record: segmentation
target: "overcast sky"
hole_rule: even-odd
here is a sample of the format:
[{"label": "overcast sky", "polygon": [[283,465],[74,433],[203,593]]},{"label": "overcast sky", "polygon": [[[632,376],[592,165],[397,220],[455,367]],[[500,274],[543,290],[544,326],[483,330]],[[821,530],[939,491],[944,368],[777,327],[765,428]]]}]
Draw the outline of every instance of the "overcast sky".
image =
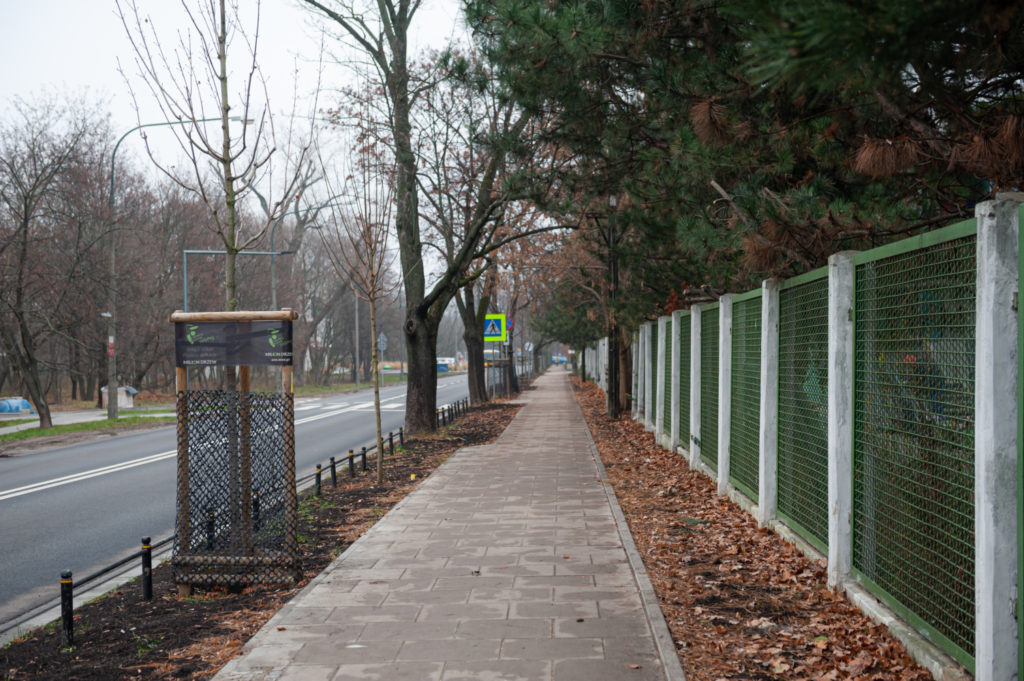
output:
[{"label": "overcast sky", "polygon": [[[75,96],[85,91],[91,99],[103,101],[111,116],[114,133],[118,135],[141,122],[159,121],[163,118],[147,89],[136,81],[135,88],[141,111],[136,111],[117,63],[134,76],[133,54],[113,0],[0,0],[0,112],[16,95],[29,99],[49,88],[66,91]],[[300,94],[308,96],[316,84],[323,21],[315,17],[297,0],[263,0],[259,60],[270,89],[271,107],[275,114],[290,111],[297,76]],[[426,0],[414,24],[414,46],[440,48],[456,30],[459,0]],[[176,43],[175,30],[183,28],[179,2],[172,0],[138,0],[140,11],[150,14],[161,33],[171,31],[167,46]],[[325,64],[327,86],[351,77],[339,65]],[[141,139],[135,150],[124,150],[140,159],[144,157]],[[325,43],[338,55],[338,42],[328,35]],[[320,104],[328,103],[329,95],[321,95]],[[255,0],[242,0],[248,8]]]}]

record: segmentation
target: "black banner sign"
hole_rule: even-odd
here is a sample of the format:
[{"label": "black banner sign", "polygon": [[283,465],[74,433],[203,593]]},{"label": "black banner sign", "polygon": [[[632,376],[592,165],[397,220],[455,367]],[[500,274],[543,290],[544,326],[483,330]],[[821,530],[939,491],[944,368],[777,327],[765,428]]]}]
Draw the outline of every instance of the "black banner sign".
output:
[{"label": "black banner sign", "polygon": [[175,352],[176,366],[183,367],[210,366],[264,366],[268,365],[289,366],[293,364],[292,321],[223,321],[219,322],[175,322]]}]

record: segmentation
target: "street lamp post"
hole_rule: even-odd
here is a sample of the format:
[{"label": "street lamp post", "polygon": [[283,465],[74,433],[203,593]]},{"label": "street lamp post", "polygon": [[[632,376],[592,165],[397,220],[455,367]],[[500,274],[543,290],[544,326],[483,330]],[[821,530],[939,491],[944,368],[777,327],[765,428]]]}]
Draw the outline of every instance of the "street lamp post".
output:
[{"label": "street lamp post", "polygon": [[[116,348],[115,344],[116,328],[116,241],[112,223],[108,248],[109,263],[108,314],[102,315],[107,318],[108,341],[107,358],[107,419],[112,420],[118,419],[118,403],[116,369]],[[110,183],[108,198],[110,218],[113,224],[115,201],[116,154],[122,142],[131,134],[145,128],[217,121],[219,117],[194,120],[163,121],[137,125],[122,135],[115,144],[111,156]],[[242,120],[236,116],[231,120]]]}]

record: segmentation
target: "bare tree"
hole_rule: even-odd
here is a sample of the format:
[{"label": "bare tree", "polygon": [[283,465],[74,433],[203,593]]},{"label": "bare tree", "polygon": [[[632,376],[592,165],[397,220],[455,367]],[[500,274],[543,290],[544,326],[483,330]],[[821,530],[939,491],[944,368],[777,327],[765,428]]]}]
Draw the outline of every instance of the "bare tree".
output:
[{"label": "bare tree", "polygon": [[[297,150],[294,156],[281,152],[258,59],[260,4],[244,5],[223,0],[181,0],[187,23],[173,48],[166,47],[157,28],[140,10],[135,0],[117,0],[118,12],[133,48],[137,70],[165,117],[171,127],[191,167],[190,177],[157,160],[147,140],[147,151],[159,168],[176,182],[200,198],[212,214],[214,227],[226,250],[224,276],[225,310],[237,310],[236,254],[255,244],[286,210],[302,177],[301,169],[311,144],[312,128],[305,140],[294,122],[288,125],[283,138],[283,150]],[[247,223],[240,219],[240,205],[257,186],[264,192],[264,219]],[[244,74],[237,83],[228,80],[235,68]],[[219,132],[210,132],[204,124],[208,122],[219,122]],[[240,123],[240,129],[231,127],[232,120]],[[233,51],[229,58],[229,46],[241,48]]]},{"label": "bare tree", "polygon": [[89,250],[102,235],[94,233],[95,222],[84,215],[68,215],[66,199],[80,189],[73,176],[84,174],[83,159],[103,144],[97,140],[107,130],[85,110],[77,109],[51,98],[32,102],[15,100],[8,118],[0,124],[0,344],[14,373],[21,380],[39,415],[41,428],[50,428],[52,423],[42,370],[45,360],[41,352],[48,339],[56,336],[71,337],[67,332],[68,307],[81,286],[82,262]]},{"label": "bare tree", "polygon": [[[320,233],[332,263],[339,277],[348,281],[355,295],[368,303],[370,315],[371,365],[373,380],[377,454],[376,476],[378,484],[383,481],[383,442],[380,409],[380,365],[377,316],[378,303],[395,291],[399,284],[392,272],[395,256],[388,246],[391,223],[394,217],[395,197],[394,171],[386,164],[382,164],[366,144],[359,148],[354,172],[346,176],[346,185],[343,191],[330,193],[347,197],[347,202],[328,205],[340,228],[336,231],[321,229]],[[324,178],[330,177],[324,162]]]}]

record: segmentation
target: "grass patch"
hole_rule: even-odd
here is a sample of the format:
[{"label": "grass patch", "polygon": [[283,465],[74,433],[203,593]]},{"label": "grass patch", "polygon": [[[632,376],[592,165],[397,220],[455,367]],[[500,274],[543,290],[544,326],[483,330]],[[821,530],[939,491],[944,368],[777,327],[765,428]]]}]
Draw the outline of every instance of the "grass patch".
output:
[{"label": "grass patch", "polygon": [[28,423],[38,423],[39,419],[38,417],[32,417],[30,418],[21,418],[17,419],[5,420],[0,421],[0,428],[8,427],[13,426],[20,425]]},{"label": "grass patch", "polygon": [[138,425],[156,423],[172,423],[176,421],[176,416],[155,417],[131,416],[120,418],[115,422],[104,420],[94,421],[72,424],[60,425],[47,429],[34,428],[10,433],[0,434],[0,443],[10,442],[62,434],[87,431],[96,431],[117,428],[124,428]]}]

